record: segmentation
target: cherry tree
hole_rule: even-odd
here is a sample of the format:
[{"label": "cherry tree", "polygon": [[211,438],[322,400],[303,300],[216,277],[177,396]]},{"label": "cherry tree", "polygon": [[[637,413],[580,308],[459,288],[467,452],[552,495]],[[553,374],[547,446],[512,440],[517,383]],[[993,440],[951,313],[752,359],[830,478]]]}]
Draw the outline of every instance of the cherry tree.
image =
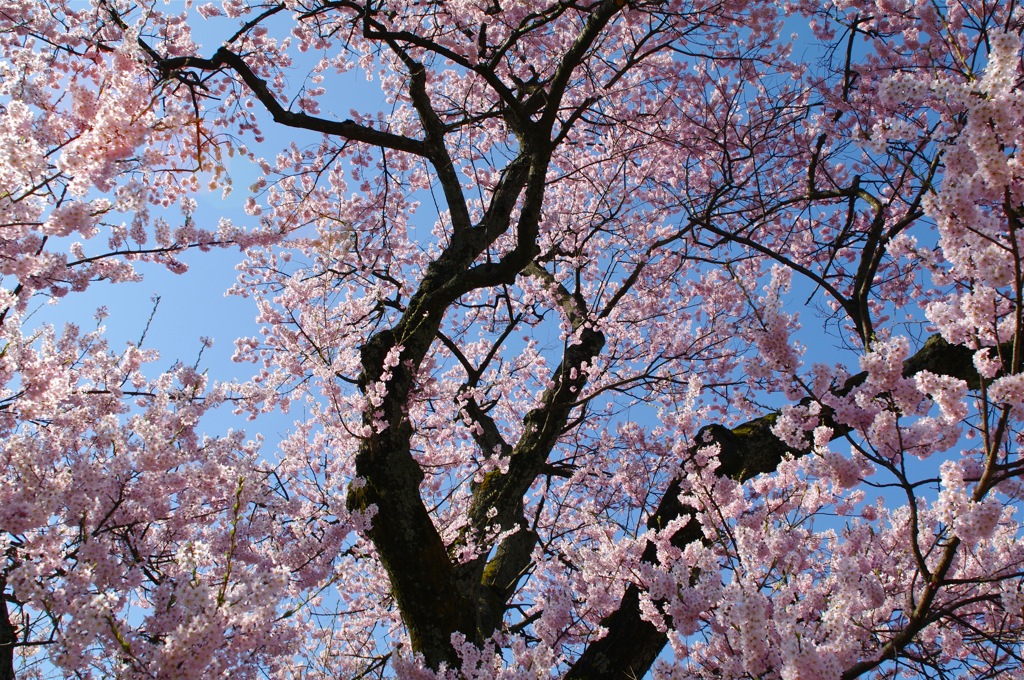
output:
[{"label": "cherry tree", "polygon": [[[1024,223],[1022,10],[1013,3],[660,1],[312,0],[165,5],[153,2],[28,0],[0,5],[3,258],[0,528],[3,532],[0,677],[89,677],[730,678],[983,677],[1024,674],[1024,553],[1019,522],[1024,414]],[[252,366],[251,380],[216,382],[198,361],[161,373],[144,338],[117,349],[102,327],[54,329],[31,319],[41,300],[63,307],[96,281],[132,281],[153,263],[183,274],[192,251],[235,247],[241,254],[235,294],[251,300],[261,333],[236,339],[235,361]],[[248,225],[197,209],[199,192],[231,192],[228,158],[251,164],[256,180],[243,199]],[[279,442],[242,434],[248,417],[290,412],[295,425]],[[203,417],[213,409],[234,411],[240,429],[204,436]],[[352,71],[380,86],[379,112],[351,93]]]}]

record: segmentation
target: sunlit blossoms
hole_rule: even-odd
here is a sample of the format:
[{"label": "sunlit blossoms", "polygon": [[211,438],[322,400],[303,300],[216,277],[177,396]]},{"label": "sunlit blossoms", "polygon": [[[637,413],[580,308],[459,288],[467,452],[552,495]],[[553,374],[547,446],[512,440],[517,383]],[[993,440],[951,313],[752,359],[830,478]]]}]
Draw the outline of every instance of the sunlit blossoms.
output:
[{"label": "sunlit blossoms", "polygon": [[[1011,677],[1024,673],[1024,552],[1019,515],[1024,483],[1024,192],[1023,10],[1010,3],[776,2],[421,0],[174,3],[19,0],[0,7],[0,677],[497,679]],[[108,291],[165,268],[194,296],[197,318],[211,287],[188,268],[212,249],[236,254],[233,294],[249,305],[255,327],[216,341],[234,347],[234,367],[203,357],[211,338],[183,350],[147,335],[158,305],[135,311],[135,335],[121,338],[107,308],[82,313],[83,291]]]}]

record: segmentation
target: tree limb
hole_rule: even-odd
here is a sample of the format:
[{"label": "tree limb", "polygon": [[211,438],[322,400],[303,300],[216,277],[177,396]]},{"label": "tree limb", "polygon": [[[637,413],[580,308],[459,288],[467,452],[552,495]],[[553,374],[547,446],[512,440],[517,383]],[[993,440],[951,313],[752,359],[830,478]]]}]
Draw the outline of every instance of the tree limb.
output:
[{"label": "tree limb", "polygon": [[[640,591],[636,585],[630,585],[616,610],[601,622],[608,632],[604,637],[590,644],[565,676],[567,680],[618,680],[643,677],[667,643],[667,635],[642,618],[640,607]],[[696,438],[704,446],[712,442],[720,445],[718,474],[743,482],[760,474],[773,472],[787,454],[797,456],[807,453],[790,448],[772,433],[771,428],[779,414],[771,413],[730,429],[716,424],[701,429]],[[981,379],[973,364],[973,351],[963,346],[952,345],[935,334],[928,339],[922,348],[903,363],[903,375],[907,377],[926,371],[963,380],[972,388],[980,387]],[[680,548],[703,539],[703,533],[693,510],[679,500],[680,485],[674,480],[668,486],[657,508],[648,520],[648,528],[659,529],[680,518],[691,518],[671,538],[672,544]],[[836,394],[843,394],[865,381],[867,373],[863,372],[849,378]],[[649,541],[642,556],[643,561],[657,564],[657,548]],[[829,422],[833,427],[833,439],[845,435],[850,428]],[[919,628],[910,633],[911,638],[919,632]]]}]

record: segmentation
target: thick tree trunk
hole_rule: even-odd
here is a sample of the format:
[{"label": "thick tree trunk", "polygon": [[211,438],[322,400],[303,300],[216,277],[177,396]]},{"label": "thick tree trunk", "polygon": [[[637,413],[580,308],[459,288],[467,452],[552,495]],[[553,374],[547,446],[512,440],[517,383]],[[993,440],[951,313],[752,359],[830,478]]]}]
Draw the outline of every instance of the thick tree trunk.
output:
[{"label": "thick tree trunk", "polygon": [[15,676],[14,669],[14,648],[16,640],[16,630],[11,622],[5,594],[6,580],[0,575],[0,680],[14,680]]}]

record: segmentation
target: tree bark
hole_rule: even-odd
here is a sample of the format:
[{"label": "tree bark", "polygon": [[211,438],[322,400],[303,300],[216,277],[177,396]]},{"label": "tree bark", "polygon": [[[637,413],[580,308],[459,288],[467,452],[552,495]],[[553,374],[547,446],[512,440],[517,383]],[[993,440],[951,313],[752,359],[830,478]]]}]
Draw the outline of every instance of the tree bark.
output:
[{"label": "tree bark", "polygon": [[14,680],[15,676],[14,669],[14,649],[16,641],[16,630],[11,622],[5,593],[6,587],[6,579],[0,574],[0,680]]}]

